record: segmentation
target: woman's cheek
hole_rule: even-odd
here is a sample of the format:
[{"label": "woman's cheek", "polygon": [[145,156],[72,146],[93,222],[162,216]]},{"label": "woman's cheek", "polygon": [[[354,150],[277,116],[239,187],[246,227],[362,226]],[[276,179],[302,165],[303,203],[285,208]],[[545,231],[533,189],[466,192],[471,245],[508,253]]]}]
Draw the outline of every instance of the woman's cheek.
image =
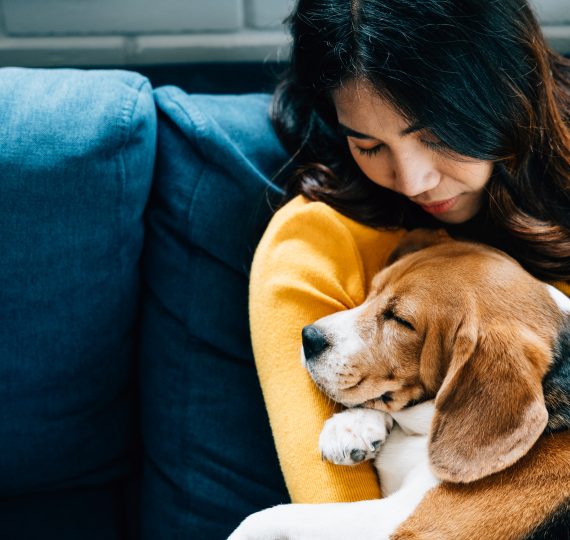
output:
[{"label": "woman's cheek", "polygon": [[447,168],[446,176],[453,178],[468,188],[468,191],[476,191],[481,189],[486,185],[490,178],[493,170],[493,163],[489,161],[474,161],[470,162],[450,161]]},{"label": "woman's cheek", "polygon": [[357,165],[368,179],[377,184],[383,187],[390,189],[389,176],[389,168],[384,161],[381,156],[376,156],[370,157],[361,155],[358,151],[353,150],[352,155]]}]

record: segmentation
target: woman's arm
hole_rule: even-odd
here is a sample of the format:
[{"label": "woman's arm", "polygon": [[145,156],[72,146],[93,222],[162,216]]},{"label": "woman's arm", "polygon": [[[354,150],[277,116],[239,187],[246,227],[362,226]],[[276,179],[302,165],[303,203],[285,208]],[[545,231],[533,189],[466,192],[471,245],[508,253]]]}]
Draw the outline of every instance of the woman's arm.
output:
[{"label": "woman's arm", "polygon": [[318,390],[300,363],[301,331],[303,327],[330,313],[355,306],[364,301],[370,279],[384,265],[389,253],[398,242],[401,233],[380,232],[352,222],[322,203],[309,202],[299,196],[281,209],[273,218],[255,254],[250,281],[250,321],[255,359],[281,465],[293,502],[314,503],[379,498],[380,490],[373,467],[368,463],[352,467],[341,467],[322,461],[318,447],[318,438],[324,423],[338,408]]}]

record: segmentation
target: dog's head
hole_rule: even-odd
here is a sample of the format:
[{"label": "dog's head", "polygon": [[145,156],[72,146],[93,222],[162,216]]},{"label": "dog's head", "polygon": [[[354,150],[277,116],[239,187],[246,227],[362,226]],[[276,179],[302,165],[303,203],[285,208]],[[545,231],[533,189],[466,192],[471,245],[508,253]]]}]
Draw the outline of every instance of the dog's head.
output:
[{"label": "dog's head", "polygon": [[317,385],[333,399],[347,406],[363,406],[394,411],[435,396],[436,411],[432,425],[429,447],[432,468],[441,479],[459,482],[473,481],[508,467],[525,454],[544,430],[548,419],[542,388],[542,380],[552,360],[552,351],[564,317],[546,285],[533,278],[514,260],[502,252],[480,244],[455,241],[441,233],[417,231],[407,235],[391,257],[390,264],[374,278],[368,297],[362,306],[323,318],[303,330],[304,363]]}]

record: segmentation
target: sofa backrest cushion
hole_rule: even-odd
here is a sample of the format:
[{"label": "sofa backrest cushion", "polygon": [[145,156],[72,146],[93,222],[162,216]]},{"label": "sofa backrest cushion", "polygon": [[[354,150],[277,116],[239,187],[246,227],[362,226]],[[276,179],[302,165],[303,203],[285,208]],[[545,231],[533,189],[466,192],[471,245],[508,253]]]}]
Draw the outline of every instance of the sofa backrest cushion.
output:
[{"label": "sofa backrest cushion", "polygon": [[143,239],[143,215],[152,179],[156,139],[156,113],[149,82],[139,74],[122,71],[47,70],[7,68],[0,70],[0,346],[0,497],[15,497],[27,494],[98,486],[126,476],[130,470],[137,429],[135,393],[134,350],[139,294],[139,262]]},{"label": "sofa backrest cushion", "polygon": [[248,513],[288,499],[279,468],[253,360],[249,334],[247,302],[249,268],[257,243],[282,191],[271,179],[288,160],[270,124],[268,95],[215,96],[189,95],[172,86],[155,90],[159,118],[156,174],[147,213],[147,234],[143,259],[144,282],[141,358],[142,423],[145,452],[141,514],[143,538],[158,540],[175,538],[224,539]]}]

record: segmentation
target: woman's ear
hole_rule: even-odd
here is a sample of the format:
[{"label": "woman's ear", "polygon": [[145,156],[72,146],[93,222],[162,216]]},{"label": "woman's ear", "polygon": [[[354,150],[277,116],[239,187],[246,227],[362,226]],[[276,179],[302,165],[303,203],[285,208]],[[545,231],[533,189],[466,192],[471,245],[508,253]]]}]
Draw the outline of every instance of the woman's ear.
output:
[{"label": "woman's ear", "polygon": [[549,348],[538,336],[529,330],[514,328],[506,325],[483,330],[472,323],[464,322],[458,333],[448,370],[435,401],[435,411],[429,443],[429,454],[433,472],[441,479],[453,482],[471,482],[507,468],[527,453],[542,433],[548,421],[548,415],[543,396],[542,379],[551,361]]},{"label": "woman's ear", "polygon": [[426,229],[415,229],[404,235],[394,250],[387,259],[387,266],[395,262],[407,254],[415,252],[430,246],[452,240],[443,229],[434,230]]}]

